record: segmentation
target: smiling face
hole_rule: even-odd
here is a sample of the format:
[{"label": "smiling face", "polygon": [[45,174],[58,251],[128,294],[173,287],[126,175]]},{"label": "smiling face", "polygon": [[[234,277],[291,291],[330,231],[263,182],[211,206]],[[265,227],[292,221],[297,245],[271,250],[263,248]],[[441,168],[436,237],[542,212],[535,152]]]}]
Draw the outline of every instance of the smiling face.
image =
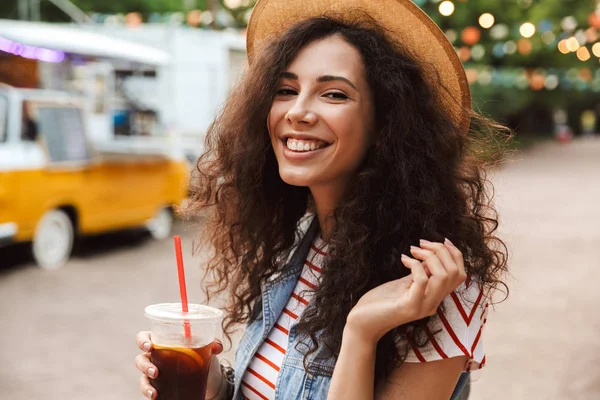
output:
[{"label": "smiling face", "polygon": [[372,142],[373,110],[371,90],[366,80],[363,61],[358,50],[339,36],[331,36],[312,43],[303,48],[282,75],[269,115],[268,124],[271,142],[279,165],[279,173],[283,181],[291,185],[314,188],[325,185],[343,190],[356,172]]}]

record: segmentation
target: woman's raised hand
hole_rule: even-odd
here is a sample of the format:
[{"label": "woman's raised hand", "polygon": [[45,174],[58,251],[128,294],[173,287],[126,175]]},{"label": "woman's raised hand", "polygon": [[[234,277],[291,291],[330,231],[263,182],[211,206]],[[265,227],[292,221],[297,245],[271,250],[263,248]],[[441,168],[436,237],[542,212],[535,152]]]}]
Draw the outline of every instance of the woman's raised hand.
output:
[{"label": "woman's raised hand", "polygon": [[431,242],[424,240],[420,240],[420,247],[412,246],[410,251],[414,258],[404,255],[401,260],[404,265],[411,270],[411,274],[403,278],[385,283],[367,292],[352,309],[347,319],[346,330],[350,330],[353,334],[370,343],[375,344],[390,330],[403,324],[433,315],[445,297],[455,290],[466,278],[463,255],[447,238],[444,243]]},{"label": "woman's raised hand", "polygon": [[[148,331],[141,331],[136,336],[136,340],[137,346],[144,352],[135,357],[135,364],[138,370],[142,372],[139,382],[140,389],[143,395],[150,399],[155,399],[158,395],[157,391],[151,384],[150,379],[154,379],[158,376],[159,372],[156,366],[150,361],[150,355],[152,350],[151,333]],[[223,348],[221,342],[217,340],[213,343],[211,364],[208,377],[206,398],[214,398],[218,393],[223,379],[219,361],[216,356],[222,352]]]}]

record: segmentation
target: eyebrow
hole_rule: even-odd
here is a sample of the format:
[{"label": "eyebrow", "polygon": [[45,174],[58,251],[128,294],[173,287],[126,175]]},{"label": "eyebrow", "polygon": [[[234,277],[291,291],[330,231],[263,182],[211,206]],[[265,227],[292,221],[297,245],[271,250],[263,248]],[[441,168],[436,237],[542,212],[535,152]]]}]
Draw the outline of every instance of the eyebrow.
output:
[{"label": "eyebrow", "polygon": [[[350,80],[346,78],[341,76],[327,75],[323,75],[317,78],[317,83],[336,81],[342,81],[346,83],[350,86],[355,90],[358,91],[358,89]],[[291,72],[286,72],[281,73],[281,78],[289,79],[294,80],[298,80],[298,76]]]}]

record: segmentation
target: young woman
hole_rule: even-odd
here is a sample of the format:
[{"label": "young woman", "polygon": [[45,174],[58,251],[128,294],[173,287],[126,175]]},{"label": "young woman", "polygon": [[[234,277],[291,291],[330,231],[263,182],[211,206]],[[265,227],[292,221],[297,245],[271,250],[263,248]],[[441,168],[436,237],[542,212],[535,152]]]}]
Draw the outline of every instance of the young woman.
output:
[{"label": "young woman", "polygon": [[[468,381],[469,370],[486,364],[481,338],[492,290],[499,286],[506,267],[506,249],[493,233],[498,226],[481,160],[482,146],[501,129],[471,111],[467,79],[451,45],[430,19],[408,0],[320,1],[262,0],[256,5],[248,30],[249,68],[207,134],[207,151],[198,161],[197,187],[189,211],[211,216],[203,231],[213,255],[206,269],[215,279],[209,293],[227,292],[230,296],[224,328],[228,334],[244,323],[245,331],[237,350],[235,371],[220,366],[216,356],[212,363],[206,399],[456,399]],[[151,399],[160,395],[148,380],[160,373],[149,361],[151,342],[149,332],[139,332],[136,342],[144,352],[136,358],[142,392]]]}]

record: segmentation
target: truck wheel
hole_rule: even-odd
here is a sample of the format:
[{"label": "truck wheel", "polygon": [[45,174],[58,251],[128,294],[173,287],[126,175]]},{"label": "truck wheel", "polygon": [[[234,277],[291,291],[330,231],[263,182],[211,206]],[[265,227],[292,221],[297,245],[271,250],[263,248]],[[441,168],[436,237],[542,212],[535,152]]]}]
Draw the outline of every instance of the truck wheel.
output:
[{"label": "truck wheel", "polygon": [[172,229],[173,223],[173,215],[170,208],[166,207],[160,209],[157,213],[152,219],[148,221],[146,226],[151,235],[154,239],[159,240],[166,239],[170,234]]},{"label": "truck wheel", "polygon": [[52,210],[43,215],[36,227],[32,245],[33,256],[37,264],[44,269],[56,269],[64,266],[69,258],[73,247],[74,233],[73,223],[67,214],[61,210]]}]

